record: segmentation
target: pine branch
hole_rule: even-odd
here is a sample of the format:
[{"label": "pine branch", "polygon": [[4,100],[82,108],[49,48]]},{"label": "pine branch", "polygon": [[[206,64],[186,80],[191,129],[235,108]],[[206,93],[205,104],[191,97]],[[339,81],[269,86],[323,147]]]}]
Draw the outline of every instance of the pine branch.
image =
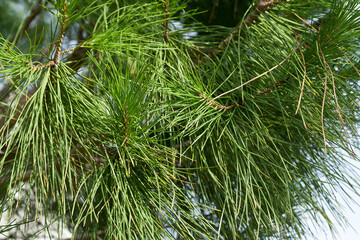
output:
[{"label": "pine branch", "polygon": [[64,4],[62,20],[60,30],[60,34],[58,42],[58,45],[55,52],[54,56],[52,60],[47,62],[46,64],[38,66],[32,64],[26,61],[24,63],[33,69],[39,70],[43,69],[47,67],[52,67],[57,65],[58,64],[60,55],[71,51],[75,49],[70,49],[63,51],[61,51],[61,48],[63,41],[65,33],[67,20],[67,4],[64,0],[63,4]]},{"label": "pine branch", "polygon": [[[223,111],[228,110],[233,108],[236,106],[240,105],[239,102],[236,104],[232,104],[228,106],[224,106],[220,105],[213,101],[223,96],[239,89],[250,83],[259,78],[269,73],[274,70],[278,67],[282,65],[285,61],[289,59],[289,58],[297,48],[295,48],[288,54],[286,58],[285,58],[278,64],[266,71],[261,74],[242,84],[237,87],[223,93],[210,100],[208,100],[205,96],[198,92],[199,97],[205,101],[208,102],[206,103],[215,107],[215,109],[225,110]],[[272,90],[271,88],[270,91]],[[269,90],[264,90],[267,91]],[[242,103],[241,106],[243,103],[242,101]]]},{"label": "pine branch", "polygon": [[200,60],[200,63],[204,63],[210,59],[214,59],[223,49],[227,47],[230,42],[238,40],[240,32],[240,29],[246,29],[244,28],[249,27],[257,20],[258,20],[259,15],[267,10],[273,6],[273,5],[278,3],[284,0],[259,0],[252,11],[250,12],[240,26],[238,27],[214,49],[210,50],[210,52]]},{"label": "pine branch", "polygon": [[67,19],[67,4],[64,0],[63,4],[64,4],[62,20],[60,31],[60,35],[57,49],[56,50],[53,60],[53,65],[57,65],[59,60],[59,55],[60,57],[62,43],[64,38],[66,25]]}]

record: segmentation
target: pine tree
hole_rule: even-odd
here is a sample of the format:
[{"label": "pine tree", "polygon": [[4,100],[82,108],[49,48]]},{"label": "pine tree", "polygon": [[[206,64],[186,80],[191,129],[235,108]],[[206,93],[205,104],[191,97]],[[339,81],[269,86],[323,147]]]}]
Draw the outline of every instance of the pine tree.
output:
[{"label": "pine tree", "polygon": [[[133,0],[40,0],[31,2],[19,1],[0,2],[17,28],[11,28],[11,23],[1,27],[0,46],[1,110],[0,129],[0,209],[10,214],[21,204],[26,205],[26,218],[19,222],[0,227],[2,234],[18,224],[25,224],[43,214],[50,222],[58,220],[72,230],[75,239],[298,239],[308,233],[309,219],[304,219],[307,213],[315,223],[323,218],[332,230],[331,214],[342,218],[334,193],[339,185],[355,193],[359,182],[354,176],[348,158],[360,159],[355,153],[359,118],[359,60],[360,14],[357,0],[311,1],[259,0],[252,3],[247,11],[237,9],[248,2],[229,1]],[[230,6],[229,19],[234,16],[234,24],[210,25],[205,22],[203,13],[194,9],[202,4],[209,7],[209,22],[220,24],[222,15],[216,14],[216,8],[222,4]],[[16,8],[21,5],[28,9],[28,15],[16,15]],[[34,200],[41,208],[31,209]]]}]

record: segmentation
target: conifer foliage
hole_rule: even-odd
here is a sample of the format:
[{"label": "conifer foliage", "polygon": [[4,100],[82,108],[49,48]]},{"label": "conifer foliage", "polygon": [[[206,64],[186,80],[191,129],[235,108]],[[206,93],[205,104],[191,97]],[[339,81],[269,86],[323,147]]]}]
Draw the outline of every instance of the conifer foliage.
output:
[{"label": "conifer foliage", "polygon": [[[163,0],[150,1],[142,0],[51,0],[25,1],[12,1],[28,9],[27,15],[17,16],[13,6],[16,28],[2,26],[0,40],[0,77],[2,84],[0,108],[0,210],[12,214],[20,203],[27,205],[26,218],[15,224],[25,224],[43,215],[51,221],[57,220],[73,231],[73,239],[297,239],[308,233],[309,217],[311,221],[325,220],[332,230],[331,214],[342,219],[334,193],[339,185],[356,193],[359,182],[354,176],[348,158],[359,160],[356,150],[359,115],[359,57],[360,13],[357,0],[312,1],[304,0],[259,0],[253,2],[247,11],[232,11],[228,14],[239,20],[235,27],[205,25],[196,20],[202,13],[195,9],[197,1]],[[216,6],[223,4],[241,4],[237,1],[214,1],[212,19],[216,14]],[[13,227],[12,223],[0,228],[2,235]],[[31,210],[33,200],[41,207]],[[5,10],[5,0],[1,6]]]}]

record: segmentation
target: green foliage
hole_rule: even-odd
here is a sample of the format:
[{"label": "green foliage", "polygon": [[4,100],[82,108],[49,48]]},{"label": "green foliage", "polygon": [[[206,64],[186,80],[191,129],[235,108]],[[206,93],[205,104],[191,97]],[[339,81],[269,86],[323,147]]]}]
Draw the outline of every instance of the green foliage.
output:
[{"label": "green foliage", "polygon": [[[59,0],[55,1],[39,1],[42,17],[26,27],[27,18],[11,42],[11,31],[6,30],[0,38],[0,77],[6,91],[1,92],[0,147],[0,172],[1,210],[8,208],[10,215],[18,206],[17,193],[30,197],[30,191],[24,190],[24,184],[34,191],[35,201],[43,206],[34,215],[42,214],[51,219],[61,219],[73,232],[73,237],[119,239],[298,239],[308,232],[304,214],[310,214],[315,222],[322,218],[332,227],[329,215],[342,216],[336,209],[335,186],[345,184],[355,193],[359,183],[346,168],[348,158],[360,159],[354,152],[359,118],[359,77],[358,42],[360,36],[358,2],[353,0],[332,1],[279,1],[261,10],[257,20],[249,18],[260,5],[256,1],[247,12],[238,12],[235,30],[219,20],[223,26],[206,26],[197,22],[203,15],[193,10],[198,1],[90,1]],[[13,228],[11,224],[0,228],[1,233]]]}]

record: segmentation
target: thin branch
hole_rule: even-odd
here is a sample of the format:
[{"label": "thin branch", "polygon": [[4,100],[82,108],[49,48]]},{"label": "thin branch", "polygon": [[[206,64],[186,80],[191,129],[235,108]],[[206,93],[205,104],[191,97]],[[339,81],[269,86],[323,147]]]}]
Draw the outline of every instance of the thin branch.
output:
[{"label": "thin branch", "polygon": [[[348,133],[345,128],[345,123],[342,117],[336,94],[335,81],[333,73],[330,66],[328,64],[325,60],[326,59],[322,59],[325,61],[326,65],[329,69],[332,77],[333,88],[335,101],[338,115],[340,121],[344,132],[349,144],[349,146],[352,152],[354,153],[354,151],[350,142],[348,139]],[[335,44],[337,49],[341,52],[346,59],[351,65],[360,77],[360,74],[358,70],[352,62],[348,57],[332,39],[327,33],[327,35],[328,39],[333,43]],[[309,27],[318,33],[320,29],[317,29],[311,25],[298,15],[297,14],[293,12],[293,14]],[[325,147],[326,149],[326,144]]]},{"label": "thin branch", "polygon": [[168,10],[169,0],[164,0],[164,6],[165,16],[164,14],[165,20],[165,28],[163,37],[165,41],[168,41],[169,39],[168,33],[169,27],[169,14]]},{"label": "thin branch", "polygon": [[244,28],[249,26],[255,22],[257,20],[258,20],[259,15],[264,12],[268,9],[272,7],[275,3],[282,1],[280,0],[259,0],[255,7],[247,16],[244,22],[242,23],[241,28]]},{"label": "thin branch", "polygon": [[215,102],[213,101],[215,100],[209,100],[203,95],[199,92],[198,93],[199,97],[203,100],[207,102],[206,103],[207,105],[211,105],[215,107],[215,109],[223,110],[223,111],[231,109],[235,107],[235,104],[232,104],[228,106],[224,106],[219,104]]},{"label": "thin branch", "polygon": [[295,48],[289,53],[287,57],[283,59],[280,63],[268,70],[259,75],[244,83],[237,87],[223,93],[212,99],[212,101],[213,101],[227,94],[237,90],[259,78],[269,73],[284,63],[292,54],[297,48]]},{"label": "thin branch", "polygon": [[211,14],[209,18],[208,23],[211,24],[215,11],[215,8],[218,7],[218,0],[213,0],[213,4]]},{"label": "thin branch", "polygon": [[233,14],[233,18],[236,19],[238,4],[238,0],[235,0]]},{"label": "thin branch", "polygon": [[[235,104],[232,104],[228,106],[224,106],[214,102],[217,99],[242,87],[259,78],[267,74],[275,69],[284,63],[292,54],[298,47],[291,51],[289,55],[278,64],[272,68],[261,74],[246,82],[235,88],[221,94],[211,100],[208,100],[204,95],[199,92],[197,92],[199,96],[202,100],[206,101],[208,105],[211,105],[215,107],[215,109],[223,110],[223,111],[231,109],[239,105],[243,105],[244,103],[243,101],[239,101]],[[266,90],[261,92],[258,92],[257,95],[262,95],[271,92],[273,88],[280,86],[285,81],[282,81],[273,86]]]},{"label": "thin branch", "polygon": [[296,34],[296,32],[294,32],[296,40],[297,47],[298,47],[302,57],[303,63],[304,72],[303,73],[303,79],[302,83],[301,90],[296,111],[295,114],[295,115],[297,114],[300,107],[301,101],[303,96],[303,92],[306,78],[306,72],[307,72],[305,59],[302,51],[301,47],[298,42],[298,38]]},{"label": "thin branch", "polygon": [[64,6],[63,13],[62,21],[60,31],[60,35],[58,44],[53,60],[48,62],[47,64],[38,66],[32,64],[26,61],[24,61],[25,64],[29,66],[33,69],[40,70],[45,68],[48,67],[56,66],[58,63],[60,55],[61,55],[74,50],[79,47],[76,47],[62,51],[61,50],[62,43],[64,38],[66,25],[67,19],[67,15],[66,17],[67,11],[67,6],[66,2],[63,2]]},{"label": "thin branch", "polygon": [[[81,45],[59,52],[59,56],[70,52],[73,51],[75,52],[72,54],[76,55],[79,52],[83,52],[84,53],[80,55],[83,56],[86,51],[79,51],[77,52],[76,50],[82,50],[86,49],[83,47],[88,46],[89,46],[92,44],[85,44]],[[30,63],[26,61],[24,61],[25,64],[33,69],[39,70],[43,69],[47,67],[56,66],[56,63],[53,61],[49,61],[47,64],[43,65],[33,65]],[[75,60],[79,60],[77,57]],[[74,60],[73,58],[72,60]]]},{"label": "thin branch", "polygon": [[65,32],[67,18],[66,16],[67,10],[67,6],[66,2],[63,2],[64,6],[63,13],[62,21],[60,31],[60,36],[58,46],[55,53],[53,60],[54,64],[57,64],[59,60],[60,52],[64,36]]},{"label": "thin branch", "polygon": [[88,49],[84,47],[80,46],[76,48],[75,48],[73,52],[67,59],[67,66],[76,72],[80,69],[82,65],[85,61],[84,57],[86,57],[86,53],[88,52]]},{"label": "thin branch", "polygon": [[321,121],[323,137],[325,152],[325,156],[326,154],[326,146],[327,148],[326,139],[324,123],[324,113],[325,103],[327,91],[327,76],[326,69],[327,63],[325,59],[324,55],[321,50],[321,47],[320,50],[322,54],[322,56],[321,56],[324,62],[325,66],[325,75],[324,92],[322,104],[321,117]]},{"label": "thin branch", "polygon": [[[337,45],[331,38],[327,35],[328,36],[330,41],[335,44],[336,44],[337,49],[343,54],[346,59],[351,65],[360,77],[360,74],[358,70],[354,65],[352,62],[347,56]],[[314,27],[307,22],[297,14],[293,12],[294,15],[298,18],[304,23],[316,32],[319,32],[319,30]]]},{"label": "thin branch", "polygon": [[33,69],[39,70],[43,69],[47,67],[55,66],[56,65],[54,61],[50,61],[46,64],[45,65],[41,65],[37,66],[38,65],[33,65],[30,63],[26,61],[24,61],[25,64]]},{"label": "thin branch", "polygon": [[272,90],[280,86],[282,86],[285,82],[285,81],[289,79],[288,77],[286,80],[283,80],[279,82],[265,90],[260,92],[257,92],[256,95],[265,95],[271,92],[272,92]]},{"label": "thin branch", "polygon": [[210,51],[207,56],[204,56],[200,61],[200,63],[204,63],[208,58],[212,59],[217,55],[220,53],[221,49],[222,49],[226,48],[229,43],[233,40],[237,40],[239,37],[240,29],[245,29],[245,28],[250,26],[257,20],[259,15],[264,12],[275,4],[283,0],[259,0],[252,11],[248,14],[244,21],[225,39],[215,48]]},{"label": "thin branch", "polygon": [[115,186],[114,185],[111,195],[110,193],[110,197],[108,199],[103,205],[98,212],[96,216],[98,217],[101,212],[106,205],[107,203],[108,205],[108,203],[113,196],[114,190],[115,190]]},{"label": "thin branch", "polygon": [[291,12],[304,23],[311,28],[316,32],[318,32],[318,30],[306,21],[297,14],[295,12]]}]

